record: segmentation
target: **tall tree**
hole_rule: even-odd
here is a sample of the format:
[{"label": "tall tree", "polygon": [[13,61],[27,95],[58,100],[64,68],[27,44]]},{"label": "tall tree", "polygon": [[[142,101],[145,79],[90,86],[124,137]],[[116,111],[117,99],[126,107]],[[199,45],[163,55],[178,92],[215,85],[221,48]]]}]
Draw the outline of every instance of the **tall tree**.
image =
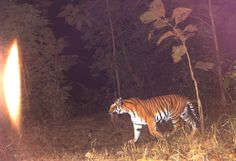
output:
[{"label": "tall tree", "polygon": [[[110,29],[112,41],[113,59],[114,65],[115,66],[114,68],[116,79],[117,89],[116,87],[117,91],[119,98],[121,94],[120,91],[120,84],[119,73],[116,60],[116,44],[115,40],[114,31],[112,17],[109,4],[109,0],[106,0],[106,7],[109,21],[110,27]],[[115,98],[117,97],[115,93]]]},{"label": "tall tree", "polygon": [[210,17],[212,32],[214,43],[216,59],[217,65],[217,70],[218,74],[219,86],[221,99],[221,103],[223,106],[226,102],[226,98],[223,84],[223,77],[221,65],[222,65],[221,61],[220,50],[217,36],[215,22],[214,15],[212,7],[212,1],[210,0],[208,0],[208,5],[209,9],[208,7]]}]

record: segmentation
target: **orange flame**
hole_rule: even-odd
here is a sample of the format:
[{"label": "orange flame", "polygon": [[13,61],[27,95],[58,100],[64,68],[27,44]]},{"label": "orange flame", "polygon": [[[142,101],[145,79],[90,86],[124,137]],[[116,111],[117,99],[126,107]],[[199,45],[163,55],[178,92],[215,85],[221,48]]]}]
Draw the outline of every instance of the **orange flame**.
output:
[{"label": "orange flame", "polygon": [[5,100],[8,110],[13,126],[19,131],[20,127],[20,113],[21,99],[20,101],[21,95],[21,90],[20,71],[19,59],[17,42],[15,39],[10,50],[5,66],[3,74],[3,91],[5,99]]}]

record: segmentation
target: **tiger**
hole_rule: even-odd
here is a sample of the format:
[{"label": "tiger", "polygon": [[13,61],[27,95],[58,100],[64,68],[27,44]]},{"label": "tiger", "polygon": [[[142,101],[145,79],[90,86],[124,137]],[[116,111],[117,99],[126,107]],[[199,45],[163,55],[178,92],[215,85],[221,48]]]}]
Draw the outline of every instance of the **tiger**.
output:
[{"label": "tiger", "polygon": [[157,130],[156,124],[164,122],[171,120],[172,124],[173,124],[174,128],[170,134],[173,134],[180,125],[180,118],[186,122],[191,125],[192,130],[190,136],[192,138],[198,130],[197,124],[198,116],[190,100],[185,96],[174,94],[158,96],[152,98],[146,99],[133,98],[127,99],[118,98],[109,108],[109,113],[112,119],[114,113],[119,114],[129,113],[131,120],[133,124],[134,135],[133,139],[127,141],[131,143],[136,143],[139,138],[143,125],[147,125],[150,134],[155,137],[161,139],[166,139],[163,134]]}]

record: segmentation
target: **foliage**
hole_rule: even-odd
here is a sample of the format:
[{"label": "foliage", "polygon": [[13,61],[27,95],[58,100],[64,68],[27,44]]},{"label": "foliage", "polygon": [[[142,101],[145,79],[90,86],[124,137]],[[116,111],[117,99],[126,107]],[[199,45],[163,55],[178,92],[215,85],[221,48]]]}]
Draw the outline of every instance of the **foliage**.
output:
[{"label": "foliage", "polygon": [[86,13],[82,12],[81,8],[79,7],[81,6],[75,6],[71,4],[66,5],[63,9],[63,11],[58,14],[57,17],[61,17],[65,18],[65,22],[69,24],[70,25],[74,26],[77,30],[81,30],[82,26],[83,25],[87,25],[91,27],[90,21],[87,18],[87,17]]},{"label": "foliage", "polygon": [[[153,44],[149,44],[146,40],[146,31],[147,29],[140,25],[137,18],[141,12],[137,9],[146,3],[143,2],[135,6],[131,1],[125,0],[127,1],[109,1],[111,10],[111,15],[114,28],[114,31],[117,55],[116,59],[121,82],[121,91],[123,97],[136,96],[142,96],[144,97],[150,95],[150,90],[155,91],[155,88],[161,88],[154,85],[157,73],[155,69],[157,64],[156,59],[159,55],[151,54],[156,51],[152,48]],[[91,70],[94,76],[106,75],[107,79],[106,88],[113,88],[114,69],[114,64],[112,56],[112,49],[110,29],[105,1],[97,0],[95,1],[87,1],[81,5],[74,6],[73,8],[79,7],[81,12],[79,13],[89,13],[86,18],[90,23],[90,27],[84,22],[80,30],[87,49],[95,53],[93,56],[94,61],[91,66]],[[70,11],[63,10],[59,15],[60,16],[64,15]],[[110,100],[114,98],[112,93]],[[74,21],[77,17],[75,14]],[[77,21],[72,25],[75,26]],[[69,16],[73,16],[73,14],[69,14]],[[65,19],[69,18],[65,15]],[[66,10],[69,7],[65,7]]]},{"label": "foliage", "polygon": [[106,88],[100,88],[96,89],[87,87],[84,85],[80,83],[79,83],[77,88],[76,89],[83,92],[81,92],[75,96],[76,101],[81,102],[83,103],[79,104],[79,109],[77,106],[77,114],[84,115],[84,114],[87,115],[99,112],[106,112],[106,107],[110,106],[109,105],[108,102],[107,102],[103,100],[111,99],[111,96],[108,94],[113,93]]},{"label": "foliage", "polygon": [[[154,44],[150,44],[146,39],[146,34],[149,29],[144,26],[142,26],[138,19],[139,15],[143,12],[139,8],[148,5],[144,2],[140,2],[135,5],[127,0],[125,1],[109,1],[112,21],[113,22],[116,47],[116,59],[121,85],[121,96],[124,97],[135,97],[133,96],[144,97],[165,94],[178,88],[169,86],[175,80],[171,78],[176,72],[171,69],[176,69],[169,60],[169,56],[163,52],[164,48],[168,47],[168,43],[164,44],[160,49],[155,49]],[[93,62],[90,69],[94,77],[106,77],[106,82],[102,88],[107,88],[108,93],[103,92],[103,97],[107,97],[107,103],[111,103],[114,98],[114,94],[112,93],[114,85],[114,73],[115,69],[114,60],[112,56],[112,49],[110,29],[105,1],[99,0],[94,1],[87,1],[81,4],[76,5],[68,4],[58,15],[58,17],[64,17],[67,23],[67,19],[71,19],[70,24],[78,29],[82,34],[82,38],[85,43],[87,50],[94,52],[93,57]],[[163,57],[166,60],[165,63],[169,63],[168,65],[164,64]],[[166,71],[173,74],[167,75],[166,76]],[[79,23],[81,27],[77,28],[77,23]],[[155,23],[156,26],[162,26],[158,23]],[[78,17],[85,17],[87,18],[78,19]],[[94,106],[90,101],[90,107]],[[164,70],[155,70],[157,69],[166,69]],[[83,94],[87,95],[88,93],[84,92]],[[180,66],[176,68],[181,68],[181,64]],[[166,80],[165,81],[161,83],[162,80]],[[78,10],[77,14],[74,13]]]},{"label": "foliage", "polygon": [[[149,10],[144,13],[140,16],[140,20],[144,23],[153,23],[153,28],[152,32],[155,30],[160,30],[167,27],[171,27],[172,30],[169,30],[165,32],[159,38],[157,42],[158,47],[165,39],[166,39],[170,37],[174,37],[178,40],[185,41],[189,38],[193,36],[194,36],[197,31],[197,28],[191,24],[186,26],[182,31],[178,26],[181,23],[188,17],[192,10],[193,9],[179,7],[174,9],[171,18],[166,18],[165,15],[165,11],[164,6],[161,0],[154,0],[150,5]],[[177,63],[180,61],[182,56],[186,54],[185,49],[183,45],[178,45],[180,46],[173,46],[172,51],[172,57],[174,62]],[[158,10],[157,8],[163,8]]]},{"label": "foliage", "polygon": [[[217,80],[216,83],[218,87],[217,88],[218,97],[223,105],[226,103],[225,92],[223,88],[223,83],[224,71],[226,71],[230,63],[227,60],[227,59],[235,60],[235,57],[232,58],[232,52],[230,48],[234,48],[230,40],[235,34],[234,30],[232,30],[232,26],[236,26],[231,23],[231,18],[234,14],[231,6],[235,4],[235,2],[230,0],[226,3],[221,1],[213,1],[209,0],[204,3],[200,4],[193,8],[197,11],[192,17],[198,22],[201,33],[202,40],[200,41],[203,45],[203,51],[208,50],[204,52],[208,53],[206,56],[211,59],[214,64],[214,68],[212,68],[211,72],[214,71]],[[213,83],[215,82],[210,82]]]},{"label": "foliage", "polygon": [[195,68],[200,69],[206,71],[212,70],[214,66],[214,64],[210,62],[206,62],[198,61],[197,63],[196,61]]},{"label": "foliage", "polygon": [[63,76],[63,72],[74,62],[68,63],[69,59],[65,56],[61,56],[60,53],[64,47],[64,40],[55,38],[53,33],[49,26],[49,23],[46,17],[42,16],[41,12],[28,4],[16,4],[12,2],[4,1],[0,1],[0,8],[1,21],[0,32],[2,53],[6,53],[9,45],[13,38],[17,37],[21,48],[20,53],[21,53],[23,92],[23,102],[25,111],[30,111],[28,114],[39,119],[48,118],[52,118],[56,119],[65,117],[69,110],[66,105],[66,101],[69,97],[68,92],[71,88],[65,82]]},{"label": "foliage", "polygon": [[185,55],[185,49],[183,45],[179,45],[181,46],[173,46],[172,51],[172,55],[171,55],[174,62],[174,63],[178,63],[181,59],[182,56]]}]

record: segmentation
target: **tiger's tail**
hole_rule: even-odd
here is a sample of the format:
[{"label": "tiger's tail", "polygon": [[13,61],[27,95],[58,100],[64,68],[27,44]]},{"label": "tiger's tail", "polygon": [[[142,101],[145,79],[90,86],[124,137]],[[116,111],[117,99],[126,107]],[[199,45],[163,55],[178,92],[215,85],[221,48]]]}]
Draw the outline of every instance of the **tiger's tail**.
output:
[{"label": "tiger's tail", "polygon": [[198,121],[199,121],[199,119],[198,114],[197,114],[195,109],[192,103],[193,102],[188,101],[187,104],[187,105],[189,108],[194,118]]}]

